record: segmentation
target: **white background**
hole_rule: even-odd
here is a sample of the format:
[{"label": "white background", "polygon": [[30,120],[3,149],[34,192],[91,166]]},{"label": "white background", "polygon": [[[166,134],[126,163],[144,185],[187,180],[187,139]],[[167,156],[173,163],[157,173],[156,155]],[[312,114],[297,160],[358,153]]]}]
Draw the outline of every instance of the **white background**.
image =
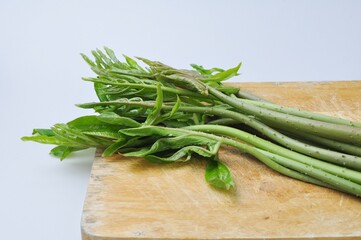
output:
[{"label": "white background", "polygon": [[78,116],[92,112],[76,108],[73,104],[96,100],[90,83],[81,81],[82,76],[93,75],[80,57],[80,51],[88,54],[92,49],[107,46],[112,48],[119,54],[124,53],[131,56],[140,56],[165,62],[176,67],[186,68],[191,62],[209,67],[232,67],[242,62],[241,76],[233,80],[240,81],[313,81],[336,80],[361,80],[361,1],[165,1],[70,1],[0,1],[0,100],[1,106],[0,161],[0,239],[40,239],[65,240],[80,239],[80,219],[93,157],[95,151],[87,151],[62,162],[46,154],[52,146],[21,142],[19,137],[31,134],[32,128],[41,127],[46,128],[57,122],[66,122]]}]

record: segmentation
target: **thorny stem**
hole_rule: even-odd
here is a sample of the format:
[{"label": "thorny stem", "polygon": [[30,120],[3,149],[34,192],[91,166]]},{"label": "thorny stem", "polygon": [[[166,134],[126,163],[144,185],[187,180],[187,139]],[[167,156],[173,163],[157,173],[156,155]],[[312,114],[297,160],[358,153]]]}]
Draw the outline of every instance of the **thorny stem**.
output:
[{"label": "thorny stem", "polygon": [[240,101],[237,99],[228,96],[224,94],[213,88],[209,87],[208,92],[220,100],[220,101],[228,104],[235,108],[239,112],[251,114],[265,121],[272,126],[287,130],[293,129],[299,131],[303,131],[314,134],[354,144],[361,145],[361,128],[354,127],[343,125],[341,125],[303,118],[266,109]]},{"label": "thorny stem", "polygon": [[247,143],[251,144],[256,147],[278,155],[318,168],[338,176],[343,177],[350,180],[355,182],[361,184],[361,174],[360,172],[349,169],[325,162],[321,161],[317,159],[306,156],[288,149],[256,136],[240,130],[225,126],[213,125],[208,124],[206,125],[196,125],[185,127],[187,129],[191,130],[223,135],[241,140]]},{"label": "thorny stem", "polygon": [[251,104],[260,107],[279,112],[292,115],[306,118],[325,122],[338,124],[352,126],[361,128],[361,123],[353,121],[340,118],[338,118],[326,115],[308,111],[305,111],[300,109],[278,105],[278,104],[268,102],[256,101],[248,99],[239,99],[240,102],[243,102]]},{"label": "thorny stem", "polygon": [[297,138],[301,140],[306,140],[312,143],[315,143],[319,145],[329,147],[327,148],[335,150],[341,152],[342,152],[361,157],[361,148],[357,146],[354,145],[341,142],[335,140],[322,137],[307,133],[302,132],[298,132],[297,135],[293,133],[290,133],[286,131],[281,131],[283,132],[287,135]]}]

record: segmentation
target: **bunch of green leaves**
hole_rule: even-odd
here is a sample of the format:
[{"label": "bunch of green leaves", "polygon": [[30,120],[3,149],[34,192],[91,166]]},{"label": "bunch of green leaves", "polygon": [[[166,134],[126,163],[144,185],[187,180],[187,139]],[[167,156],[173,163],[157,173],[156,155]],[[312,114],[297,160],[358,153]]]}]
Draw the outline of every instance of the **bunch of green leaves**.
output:
[{"label": "bunch of green leaves", "polygon": [[[356,195],[361,195],[361,123],[314,113],[270,103],[252,95],[243,93],[239,88],[223,84],[224,81],[238,75],[240,64],[228,70],[217,68],[206,69],[200,65],[192,64],[193,70],[176,69],[159,62],[141,58],[137,61],[124,55],[125,62],[121,62],[110,48],[105,48],[105,52],[98,50],[92,51],[94,61],[82,53],[83,59],[87,62],[97,76],[83,79],[93,83],[99,102],[78,104],[79,107],[94,109],[97,114],[78,118],[66,124],[56,124],[50,129],[35,129],[31,136],[22,139],[57,145],[50,153],[63,159],[73,152],[91,147],[104,149],[103,156],[110,156],[115,153],[131,156],[141,157],[156,163],[169,163],[203,158],[208,160],[205,178],[213,186],[229,189],[234,186],[231,172],[218,155],[220,146],[227,145],[238,149],[253,156],[274,170],[293,178]],[[239,129],[245,125],[251,129],[251,133]]]},{"label": "bunch of green leaves", "polygon": [[[177,110],[180,104],[179,98],[169,113],[161,113],[161,107],[163,103],[163,93],[159,83],[157,89],[157,97],[154,108],[148,113],[143,110],[137,114],[135,118],[142,118],[138,115],[146,116],[141,123],[129,117],[123,117],[114,112],[108,110],[96,115],[83,116],[64,124],[56,124],[50,129],[34,129],[32,136],[23,137],[22,140],[50,144],[58,145],[50,151],[51,154],[62,159],[67,157],[73,152],[92,147],[102,148],[104,157],[110,156],[117,152],[121,152],[125,156],[143,157],[148,160],[155,163],[170,163],[178,161],[188,161],[195,155],[208,160],[205,177],[208,183],[214,186],[227,189],[234,187],[234,184],[231,173],[227,166],[218,159],[218,152],[221,142],[201,135],[197,132],[188,131],[184,132],[176,131],[172,128],[158,127],[153,125],[162,122],[167,122],[170,118],[178,122]],[[182,115],[186,120],[188,116]]]}]

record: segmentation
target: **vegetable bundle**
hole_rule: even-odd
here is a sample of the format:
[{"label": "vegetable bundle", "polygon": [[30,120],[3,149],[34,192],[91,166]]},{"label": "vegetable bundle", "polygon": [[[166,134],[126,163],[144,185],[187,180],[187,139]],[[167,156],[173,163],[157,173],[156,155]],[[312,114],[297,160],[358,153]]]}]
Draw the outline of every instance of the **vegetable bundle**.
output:
[{"label": "vegetable bundle", "polygon": [[[72,152],[94,147],[104,149],[102,155],[106,157],[118,153],[127,156],[141,157],[156,163],[170,163],[178,161],[188,161],[194,156],[208,160],[205,177],[207,182],[214,186],[227,189],[234,187],[231,172],[218,156],[218,151],[222,145],[227,145],[238,149],[254,157],[272,169],[287,176],[307,182],[355,195],[361,197],[361,123],[278,105],[244,92],[238,88],[222,84],[226,80],[237,75],[240,65],[227,70],[218,68],[206,69],[201,66],[192,64],[193,70],[177,69],[158,62],[142,58],[133,59],[124,55],[125,61],[121,62],[110,48],[104,48],[105,51],[98,50],[92,51],[95,61],[82,54],[82,56],[97,76],[93,78],[82,78],[86,81],[92,82],[99,101],[77,105],[78,107],[94,109],[97,114],[80,117],[65,124],[56,124],[49,129],[34,129],[32,136],[23,137],[22,140],[58,145],[49,153],[64,160]],[[139,66],[141,61],[146,67]]]}]

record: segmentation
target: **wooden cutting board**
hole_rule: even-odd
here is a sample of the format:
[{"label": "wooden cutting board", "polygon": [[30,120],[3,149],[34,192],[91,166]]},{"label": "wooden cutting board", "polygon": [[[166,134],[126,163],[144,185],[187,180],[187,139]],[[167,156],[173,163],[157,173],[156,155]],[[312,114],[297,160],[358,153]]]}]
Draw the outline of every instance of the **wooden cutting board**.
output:
[{"label": "wooden cutting board", "polygon": [[[157,165],[138,158],[125,158],[119,155],[109,158],[102,158],[97,154],[94,162],[84,207],[81,225],[83,239],[88,240],[139,239],[305,239],[361,239],[361,199],[338,192],[298,181],[281,175],[269,169],[255,159],[230,148],[223,148],[221,152],[221,160],[226,162],[233,173],[236,185],[235,191],[229,192],[221,191],[211,187],[204,180],[205,161],[196,160],[186,163],[178,163],[167,165]],[[239,84],[243,89],[278,103],[356,120],[361,120],[361,81],[344,81],[340,82],[272,83],[243,83]]]}]

